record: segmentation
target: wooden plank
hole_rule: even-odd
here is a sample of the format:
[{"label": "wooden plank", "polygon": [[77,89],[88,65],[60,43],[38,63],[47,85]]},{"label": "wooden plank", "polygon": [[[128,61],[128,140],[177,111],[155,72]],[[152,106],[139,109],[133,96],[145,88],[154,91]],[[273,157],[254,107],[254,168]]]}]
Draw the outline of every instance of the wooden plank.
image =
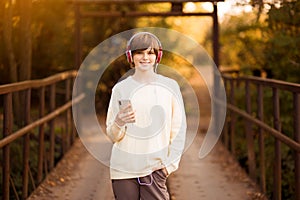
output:
[{"label": "wooden plank", "polygon": [[34,128],[42,124],[47,122],[64,112],[68,109],[73,105],[80,102],[85,96],[86,95],[82,94],[77,97],[73,99],[74,100],[68,102],[42,118],[41,118],[17,131],[4,138],[1,140],[0,141],[0,148],[2,148],[10,143],[15,140],[22,136]]},{"label": "wooden plank", "polygon": [[287,145],[293,149],[298,152],[300,152],[300,143],[297,142],[293,140],[277,130],[269,126],[263,122],[257,119],[251,115],[240,109],[228,103],[226,107],[232,111],[233,111],[241,116],[246,119],[249,120],[257,125],[274,136],[276,138]]},{"label": "wooden plank", "polygon": [[228,75],[222,75],[224,78],[229,79],[236,79],[239,81],[246,81],[248,80],[255,84],[260,84],[264,86],[275,88],[277,88],[281,90],[286,90],[292,92],[300,93],[300,84],[297,83],[293,83],[279,80],[263,78],[251,76],[235,77],[237,78],[232,77]]},{"label": "wooden plank", "polygon": [[80,13],[80,16],[84,18],[91,17],[165,17],[178,16],[182,17],[197,16],[213,16],[213,13],[207,12],[197,12],[193,13],[175,12],[144,12],[140,11],[120,12],[116,11],[108,12],[94,12],[88,11],[90,12],[84,12],[84,11]]},{"label": "wooden plank", "polygon": [[218,2],[224,2],[224,0],[71,0],[67,2],[71,3],[84,5],[91,4],[137,4],[137,3],[141,4],[160,3],[184,3],[191,2],[195,3],[211,2],[211,3]]},{"label": "wooden plank", "polygon": [[42,79],[35,80],[31,80],[14,83],[2,85],[0,85],[0,95],[2,94],[6,94],[10,92],[15,92],[28,89],[31,88],[38,88],[44,86],[45,86],[61,81],[65,80],[69,78],[74,77],[77,75],[77,71],[76,70],[72,70],[70,71],[64,72]]}]

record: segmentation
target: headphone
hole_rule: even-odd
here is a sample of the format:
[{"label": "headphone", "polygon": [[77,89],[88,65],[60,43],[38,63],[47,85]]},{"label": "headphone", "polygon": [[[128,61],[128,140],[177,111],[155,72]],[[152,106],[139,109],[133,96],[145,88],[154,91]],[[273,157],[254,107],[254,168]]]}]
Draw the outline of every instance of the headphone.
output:
[{"label": "headphone", "polygon": [[134,38],[139,35],[143,34],[147,34],[151,36],[157,40],[159,47],[157,56],[156,61],[156,65],[161,61],[163,53],[162,48],[161,42],[159,40],[154,34],[147,32],[141,32],[134,34],[130,39],[127,44],[126,53],[127,60],[130,64],[133,63],[133,57],[131,49],[131,44]]}]

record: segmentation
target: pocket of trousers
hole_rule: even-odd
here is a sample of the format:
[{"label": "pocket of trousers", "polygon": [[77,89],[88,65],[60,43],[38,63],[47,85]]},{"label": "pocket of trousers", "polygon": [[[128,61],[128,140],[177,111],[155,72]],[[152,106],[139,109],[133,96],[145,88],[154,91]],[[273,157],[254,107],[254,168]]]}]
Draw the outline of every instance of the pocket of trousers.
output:
[{"label": "pocket of trousers", "polygon": [[153,173],[156,173],[161,179],[166,180],[167,178],[167,176],[163,170],[164,169],[161,169],[157,170]]}]

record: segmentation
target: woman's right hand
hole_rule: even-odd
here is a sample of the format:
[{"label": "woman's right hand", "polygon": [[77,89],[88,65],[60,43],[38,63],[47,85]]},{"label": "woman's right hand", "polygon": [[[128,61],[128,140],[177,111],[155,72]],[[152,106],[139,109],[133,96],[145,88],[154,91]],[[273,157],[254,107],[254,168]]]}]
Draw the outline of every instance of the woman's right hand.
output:
[{"label": "woman's right hand", "polygon": [[119,110],[118,114],[117,114],[115,119],[115,123],[117,123],[117,125],[122,126],[123,126],[128,123],[134,123],[135,121],[135,111],[133,111],[131,104],[128,104],[127,106]]}]

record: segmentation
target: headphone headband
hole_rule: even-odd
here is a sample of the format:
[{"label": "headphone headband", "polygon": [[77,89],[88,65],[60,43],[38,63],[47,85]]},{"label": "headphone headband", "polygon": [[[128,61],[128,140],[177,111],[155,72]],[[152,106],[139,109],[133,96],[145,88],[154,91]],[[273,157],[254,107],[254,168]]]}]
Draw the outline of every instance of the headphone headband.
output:
[{"label": "headphone headband", "polygon": [[139,35],[146,34],[151,36],[156,39],[157,42],[159,46],[158,53],[156,60],[156,64],[158,64],[161,60],[163,52],[162,50],[162,46],[160,40],[153,34],[149,32],[140,32],[135,34],[134,34],[127,43],[126,54],[127,60],[130,64],[133,63],[133,57],[131,48],[131,44],[134,39],[135,38]]}]

